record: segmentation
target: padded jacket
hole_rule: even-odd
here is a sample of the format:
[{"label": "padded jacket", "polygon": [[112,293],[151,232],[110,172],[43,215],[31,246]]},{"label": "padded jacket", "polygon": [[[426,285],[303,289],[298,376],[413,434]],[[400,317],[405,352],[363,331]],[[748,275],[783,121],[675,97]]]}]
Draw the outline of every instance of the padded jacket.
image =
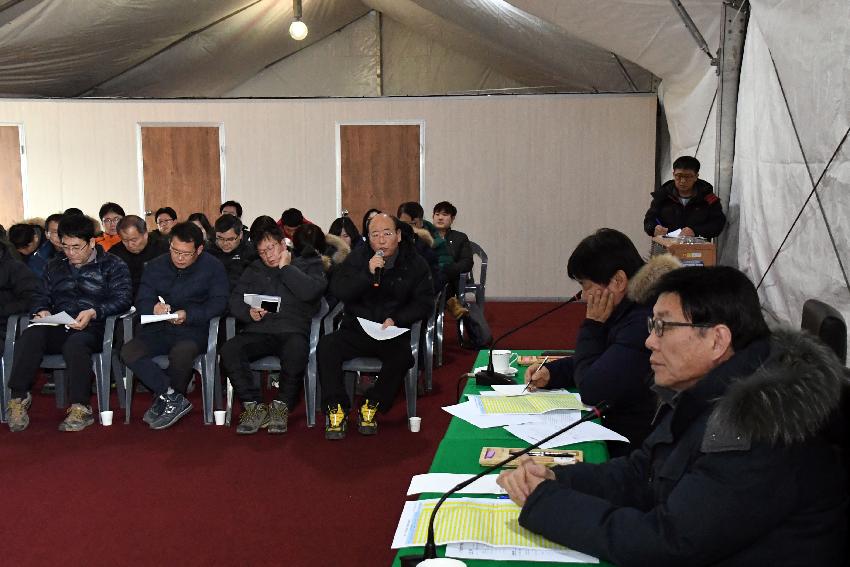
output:
[{"label": "padded jacket", "polygon": [[644,230],[648,235],[653,236],[655,228],[659,223],[670,231],[685,227],[692,228],[696,236],[707,238],[717,237],[725,226],[726,218],[722,210],[721,200],[713,193],[713,188],[711,184],[701,179],[697,179],[695,186],[696,192],[686,205],[681,204],[674,181],[670,180],[665,183],[656,191],[651,194],[652,200],[644,220]]},{"label": "padded jacket", "polygon": [[259,258],[252,244],[248,243],[243,234],[243,238],[238,247],[231,252],[227,253],[221,250],[213,241],[206,250],[224,265],[231,291],[235,287],[246,268]]},{"label": "padded jacket", "polygon": [[[292,258],[290,265],[279,268],[266,266],[261,259],[256,260],[245,269],[230,295],[230,313],[243,323],[245,332],[273,334],[286,333],[298,333],[309,337],[311,319],[319,311],[320,301],[327,286],[322,257],[310,248],[311,253]],[[280,312],[266,314],[259,322],[250,318],[250,308],[244,301],[244,293],[281,296]]]},{"label": "padded jacket", "polygon": [[770,339],[760,339],[741,349],[689,389],[669,397],[653,431],[639,451],[607,463],[554,467],[556,479],[541,482],[528,498],[519,517],[519,524],[554,541],[621,566],[756,566],[842,565],[845,543],[847,498],[844,469],[837,451],[822,435],[824,422],[837,411],[840,395],[849,378],[831,350],[811,336],[795,331],[779,331]]},{"label": "padded jacket", "polygon": [[[40,282],[34,273],[30,270],[18,259],[14,257],[9,247],[0,241],[0,342],[5,338],[7,320],[10,315],[29,312],[33,296],[39,288]],[[3,349],[0,345],[0,353]]]},{"label": "padded jacket", "polygon": [[77,268],[72,267],[67,257],[54,259],[48,264],[43,277],[43,283],[33,297],[32,310],[33,314],[46,309],[54,314],[64,311],[74,318],[82,311],[92,308],[96,310],[96,318],[90,322],[89,326],[103,326],[106,318],[113,315],[119,315],[127,311],[132,303],[131,279],[127,265],[118,257],[105,253],[101,247],[96,245],[96,256],[94,260]]},{"label": "padded jacket", "polygon": [[391,317],[397,326],[408,328],[415,322],[427,319],[434,308],[435,298],[431,274],[427,263],[408,242],[402,242],[399,246],[393,267],[386,269],[378,287],[373,286],[373,275],[369,272],[368,263],[374,253],[370,246],[360,246],[353,249],[344,262],[336,267],[331,274],[330,293],[345,304],[344,315],[350,324],[360,326],[355,317],[361,317],[379,323]]}]

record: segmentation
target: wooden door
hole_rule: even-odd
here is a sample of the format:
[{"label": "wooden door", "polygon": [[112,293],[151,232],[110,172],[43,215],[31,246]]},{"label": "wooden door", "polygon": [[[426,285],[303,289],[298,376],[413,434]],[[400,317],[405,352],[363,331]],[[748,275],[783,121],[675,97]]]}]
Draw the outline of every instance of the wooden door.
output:
[{"label": "wooden door", "polygon": [[[218,216],[218,209],[221,202],[221,152],[218,127],[178,126],[142,126],[141,131],[145,211],[155,212],[159,207],[170,206],[177,212],[178,220],[182,221],[195,212],[204,212],[213,224]],[[156,229],[154,215],[147,215],[149,228]]]},{"label": "wooden door", "polygon": [[359,228],[363,216],[368,209],[375,208],[394,215],[401,203],[408,201],[420,201],[420,125],[340,125],[341,204]]},{"label": "wooden door", "polygon": [[8,229],[10,225],[23,219],[24,214],[23,201],[22,164],[21,166],[22,150],[19,127],[12,124],[11,126],[0,126],[0,224]]}]

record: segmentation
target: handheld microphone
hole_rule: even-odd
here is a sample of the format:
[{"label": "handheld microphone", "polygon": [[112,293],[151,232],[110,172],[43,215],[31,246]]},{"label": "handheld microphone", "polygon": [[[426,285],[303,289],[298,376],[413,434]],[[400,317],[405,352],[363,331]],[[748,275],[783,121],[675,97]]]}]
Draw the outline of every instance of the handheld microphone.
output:
[{"label": "handheld microphone", "polygon": [[[381,283],[381,279],[384,269],[383,267],[379,267],[375,269],[373,276],[373,287],[379,287]],[[375,254],[383,259],[384,253],[382,250],[378,250]]]},{"label": "handheld microphone", "polygon": [[524,328],[544,317],[580,299],[582,291],[580,291],[566,301],[554,307],[510,330],[500,336],[491,343],[489,351],[489,356],[487,369],[479,371],[475,376],[477,385],[511,385],[516,383],[511,377],[495,372],[493,364],[493,351],[496,344],[503,339]]},{"label": "handheld microphone", "polygon": [[429,518],[428,533],[423,556],[408,556],[400,558],[402,567],[413,567],[423,560],[437,558],[434,525],[436,515],[441,505],[448,497],[483,477],[524,455],[538,448],[543,444],[585,422],[600,418],[611,408],[611,404],[604,401],[593,407],[591,407],[589,413],[580,419],[570,424],[530,446],[485,469],[485,470],[453,487],[441,497],[433,509]]}]

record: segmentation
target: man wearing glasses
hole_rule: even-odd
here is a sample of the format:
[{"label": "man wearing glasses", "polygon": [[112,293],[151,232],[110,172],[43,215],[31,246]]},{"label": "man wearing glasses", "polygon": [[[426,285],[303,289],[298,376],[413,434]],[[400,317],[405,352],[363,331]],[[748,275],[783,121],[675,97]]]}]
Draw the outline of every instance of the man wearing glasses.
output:
[{"label": "man wearing glasses", "polygon": [[344,303],[344,314],[338,330],[320,339],[317,351],[318,370],[326,416],[325,438],[340,439],[345,437],[350,403],[345,390],[342,363],[357,357],[378,357],[383,365],[373,388],[367,394],[357,413],[358,431],[365,435],[374,435],[377,431],[376,412],[386,412],[392,404],[405,374],[414,362],[410,347],[410,337],[408,333],[384,340],[374,339],[363,330],[358,318],[379,323],[385,328],[393,326],[409,329],[415,322],[425,320],[434,308],[434,295],[432,277],[427,263],[415,250],[409,241],[402,242],[400,220],[382,213],[373,217],[368,225],[369,246],[356,247],[342,264],[338,265],[331,274],[330,293]]},{"label": "man wearing glasses", "polygon": [[658,294],[648,326],[654,382],[662,401],[653,431],[638,451],[603,464],[579,464],[546,469],[525,458],[516,471],[502,473],[497,481],[522,509],[519,524],[554,541],[619,565],[843,565],[846,534],[846,479],[840,456],[825,425],[837,416],[846,371],[833,352],[814,337],[789,329],[770,332],[762,314],[756,289],[743,273],[729,267],[695,267],[676,270],[662,277],[655,290]]},{"label": "man wearing glasses", "polygon": [[132,281],[133,295],[134,299],[138,292],[145,264],[149,261],[169,251],[168,242],[150,238],[145,220],[136,215],[129,215],[121,219],[117,226],[117,231],[121,241],[110,249],[110,253],[115,255],[122,259],[128,266]]},{"label": "man wearing glasses", "polygon": [[168,236],[173,227],[176,223],[177,215],[176,211],[172,207],[166,206],[158,209],[155,213],[154,218],[157,228],[150,233],[150,237],[156,240],[161,240],[168,241]]},{"label": "man wearing glasses", "polygon": [[30,392],[44,354],[62,354],[66,364],[66,374],[69,380],[71,406],[64,421],[59,426],[60,431],[80,431],[93,423],[91,404],[91,353],[99,352],[102,344],[105,320],[110,316],[120,314],[128,310],[131,304],[131,285],[129,272],[125,263],[115,256],[104,253],[103,249],[95,244],[93,219],[80,215],[71,215],[62,217],[58,229],[65,257],[51,262],[44,273],[42,285],[34,295],[32,305],[35,320],[64,311],[76,320],[73,324],[65,326],[30,326],[17,341],[9,384],[11,396],[8,413],[8,421],[11,432],[23,431],[29,424],[28,410],[32,399]]},{"label": "man wearing glasses", "polygon": [[245,269],[257,258],[257,254],[251,245],[245,241],[242,222],[238,217],[230,214],[224,214],[215,221],[215,241],[208,251],[223,264],[227,273],[231,290],[235,286]]},{"label": "man wearing glasses", "polygon": [[119,204],[108,202],[101,206],[99,213],[103,230],[102,234],[96,238],[96,243],[108,252],[111,247],[121,242],[121,239],[118,233],[117,225],[125,215],[123,208]]},{"label": "man wearing glasses", "polygon": [[650,236],[661,236],[681,228],[681,236],[697,236],[709,239],[717,237],[725,226],[726,220],[720,200],[713,192],[712,184],[698,178],[700,163],[696,158],[689,156],[682,156],[673,161],[673,179],[666,182],[656,191],[651,194],[652,200],[644,220],[644,230]]},{"label": "man wearing glasses", "polygon": [[[140,314],[174,314],[175,318],[142,326],[139,334],[122,348],[121,355],[124,361],[147,387],[153,391],[154,400],[142,419],[153,429],[163,429],[171,426],[189,412],[194,406],[184,397],[193,372],[193,359],[206,350],[209,321],[224,312],[229,292],[227,278],[222,264],[210,255],[204,253],[204,236],[200,228],[190,222],[175,224],[169,235],[169,253],[153,259],[145,266],[135,304]],[[159,355],[168,355],[169,367],[164,372],[152,359]]]}]

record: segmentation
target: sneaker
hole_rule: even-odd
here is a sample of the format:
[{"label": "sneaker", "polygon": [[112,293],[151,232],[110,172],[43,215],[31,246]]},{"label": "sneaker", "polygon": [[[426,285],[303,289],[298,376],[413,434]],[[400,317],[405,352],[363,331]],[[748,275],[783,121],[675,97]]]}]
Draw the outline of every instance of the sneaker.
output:
[{"label": "sneaker", "polygon": [[9,428],[11,432],[19,432],[24,430],[28,427],[30,420],[27,412],[31,405],[32,399],[31,394],[27,393],[26,399],[14,398],[10,399],[7,411],[7,419]]},{"label": "sneaker", "polygon": [[287,432],[289,408],[286,403],[275,399],[269,406],[270,421],[268,425],[268,432],[271,434],[281,434]]},{"label": "sneaker", "polygon": [[378,407],[378,403],[370,404],[369,400],[367,399],[360,408],[358,412],[358,432],[364,435],[375,435],[377,432],[377,426],[376,415]]},{"label": "sneaker", "polygon": [[155,397],[151,406],[145,413],[143,417],[144,422],[150,425],[158,418],[161,416],[165,408],[166,402],[165,394]]},{"label": "sneaker", "polygon": [[67,416],[63,422],[58,427],[59,431],[74,432],[80,431],[94,423],[93,413],[91,407],[82,404],[74,403],[67,411]]},{"label": "sneaker", "polygon": [[346,413],[338,403],[336,409],[327,408],[326,415],[325,437],[330,440],[343,439],[346,433],[347,419]]},{"label": "sneaker", "polygon": [[236,429],[236,433],[241,434],[254,434],[261,428],[266,428],[269,424],[269,410],[265,403],[249,402],[243,403],[243,410],[240,416],[240,422]]},{"label": "sneaker", "polygon": [[165,401],[165,406],[161,415],[150,424],[151,429],[159,430],[167,428],[173,425],[192,410],[193,406],[180,392],[164,395]]}]

